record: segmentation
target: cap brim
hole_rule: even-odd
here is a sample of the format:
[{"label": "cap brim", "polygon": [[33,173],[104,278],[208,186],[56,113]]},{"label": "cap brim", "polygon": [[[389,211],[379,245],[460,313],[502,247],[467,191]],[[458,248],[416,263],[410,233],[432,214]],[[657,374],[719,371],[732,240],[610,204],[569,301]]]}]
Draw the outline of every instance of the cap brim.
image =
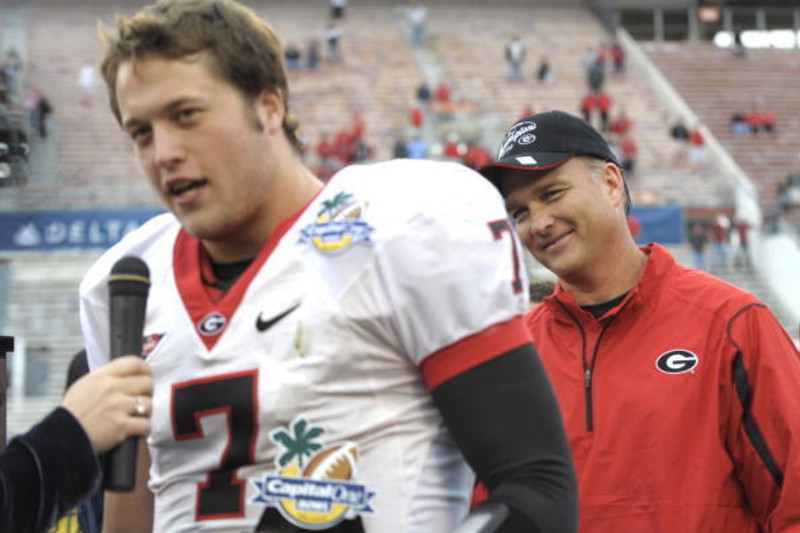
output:
[{"label": "cap brim", "polygon": [[557,167],[571,159],[575,155],[570,153],[537,153],[535,157],[527,156],[510,157],[490,163],[479,168],[478,172],[495,185],[497,185],[496,181],[503,172],[507,170],[519,170],[535,172],[540,171],[545,171]]}]

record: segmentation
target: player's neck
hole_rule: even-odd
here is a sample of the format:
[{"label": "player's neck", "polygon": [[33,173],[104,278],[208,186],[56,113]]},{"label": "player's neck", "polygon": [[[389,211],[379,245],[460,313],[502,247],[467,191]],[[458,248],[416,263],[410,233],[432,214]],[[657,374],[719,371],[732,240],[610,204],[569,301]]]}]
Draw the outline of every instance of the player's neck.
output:
[{"label": "player's neck", "polygon": [[204,240],[203,245],[212,260],[221,263],[230,263],[244,260],[256,256],[282,222],[297,213],[306,206],[325,185],[304,166],[298,163],[292,170],[290,175],[285,174],[282,179],[276,179],[269,191],[262,191],[258,193],[264,195],[264,206],[245,229],[237,234],[235,238],[228,238],[217,241]]}]

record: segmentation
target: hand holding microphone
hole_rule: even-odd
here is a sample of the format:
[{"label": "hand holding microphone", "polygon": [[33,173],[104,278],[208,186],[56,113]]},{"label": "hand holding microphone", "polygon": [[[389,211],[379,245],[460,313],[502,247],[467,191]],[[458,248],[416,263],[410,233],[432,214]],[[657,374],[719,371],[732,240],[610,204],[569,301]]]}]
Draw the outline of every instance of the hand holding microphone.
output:
[{"label": "hand holding microphone", "polygon": [[[109,276],[110,354],[112,361],[130,355],[141,356],[142,342],[147,296],[150,284],[148,267],[140,258],[127,256],[118,260],[114,265]],[[104,489],[113,491],[128,492],[134,489],[136,473],[137,437],[133,436],[124,441],[111,451],[106,458],[104,473]],[[138,416],[150,415],[149,402],[141,393],[135,392],[132,396],[134,402],[129,413]]]}]

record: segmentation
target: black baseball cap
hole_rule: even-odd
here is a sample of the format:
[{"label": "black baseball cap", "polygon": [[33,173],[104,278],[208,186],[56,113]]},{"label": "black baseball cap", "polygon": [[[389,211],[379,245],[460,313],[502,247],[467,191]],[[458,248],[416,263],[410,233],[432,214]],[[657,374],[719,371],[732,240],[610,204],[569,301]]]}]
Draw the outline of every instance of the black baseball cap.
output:
[{"label": "black baseball cap", "polygon": [[501,143],[496,160],[480,168],[479,172],[496,186],[497,178],[504,169],[515,169],[535,171],[549,170],[564,163],[573,157],[581,155],[594,157],[621,166],[616,156],[603,136],[582,118],[557,110],[537,113],[520,119],[510,127]]}]

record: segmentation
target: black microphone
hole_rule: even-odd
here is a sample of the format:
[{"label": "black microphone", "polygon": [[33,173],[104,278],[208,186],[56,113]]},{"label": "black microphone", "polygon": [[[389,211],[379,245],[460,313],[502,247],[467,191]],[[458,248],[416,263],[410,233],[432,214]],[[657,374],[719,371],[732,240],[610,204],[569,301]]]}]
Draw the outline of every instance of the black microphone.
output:
[{"label": "black microphone", "polygon": [[[110,318],[110,355],[111,359],[127,355],[142,355],[142,341],[147,297],[150,283],[148,266],[140,259],[133,256],[124,256],[113,265],[108,279]],[[130,437],[108,452],[105,462],[104,477],[104,489],[117,492],[131,492],[135,486],[138,437]]]}]

